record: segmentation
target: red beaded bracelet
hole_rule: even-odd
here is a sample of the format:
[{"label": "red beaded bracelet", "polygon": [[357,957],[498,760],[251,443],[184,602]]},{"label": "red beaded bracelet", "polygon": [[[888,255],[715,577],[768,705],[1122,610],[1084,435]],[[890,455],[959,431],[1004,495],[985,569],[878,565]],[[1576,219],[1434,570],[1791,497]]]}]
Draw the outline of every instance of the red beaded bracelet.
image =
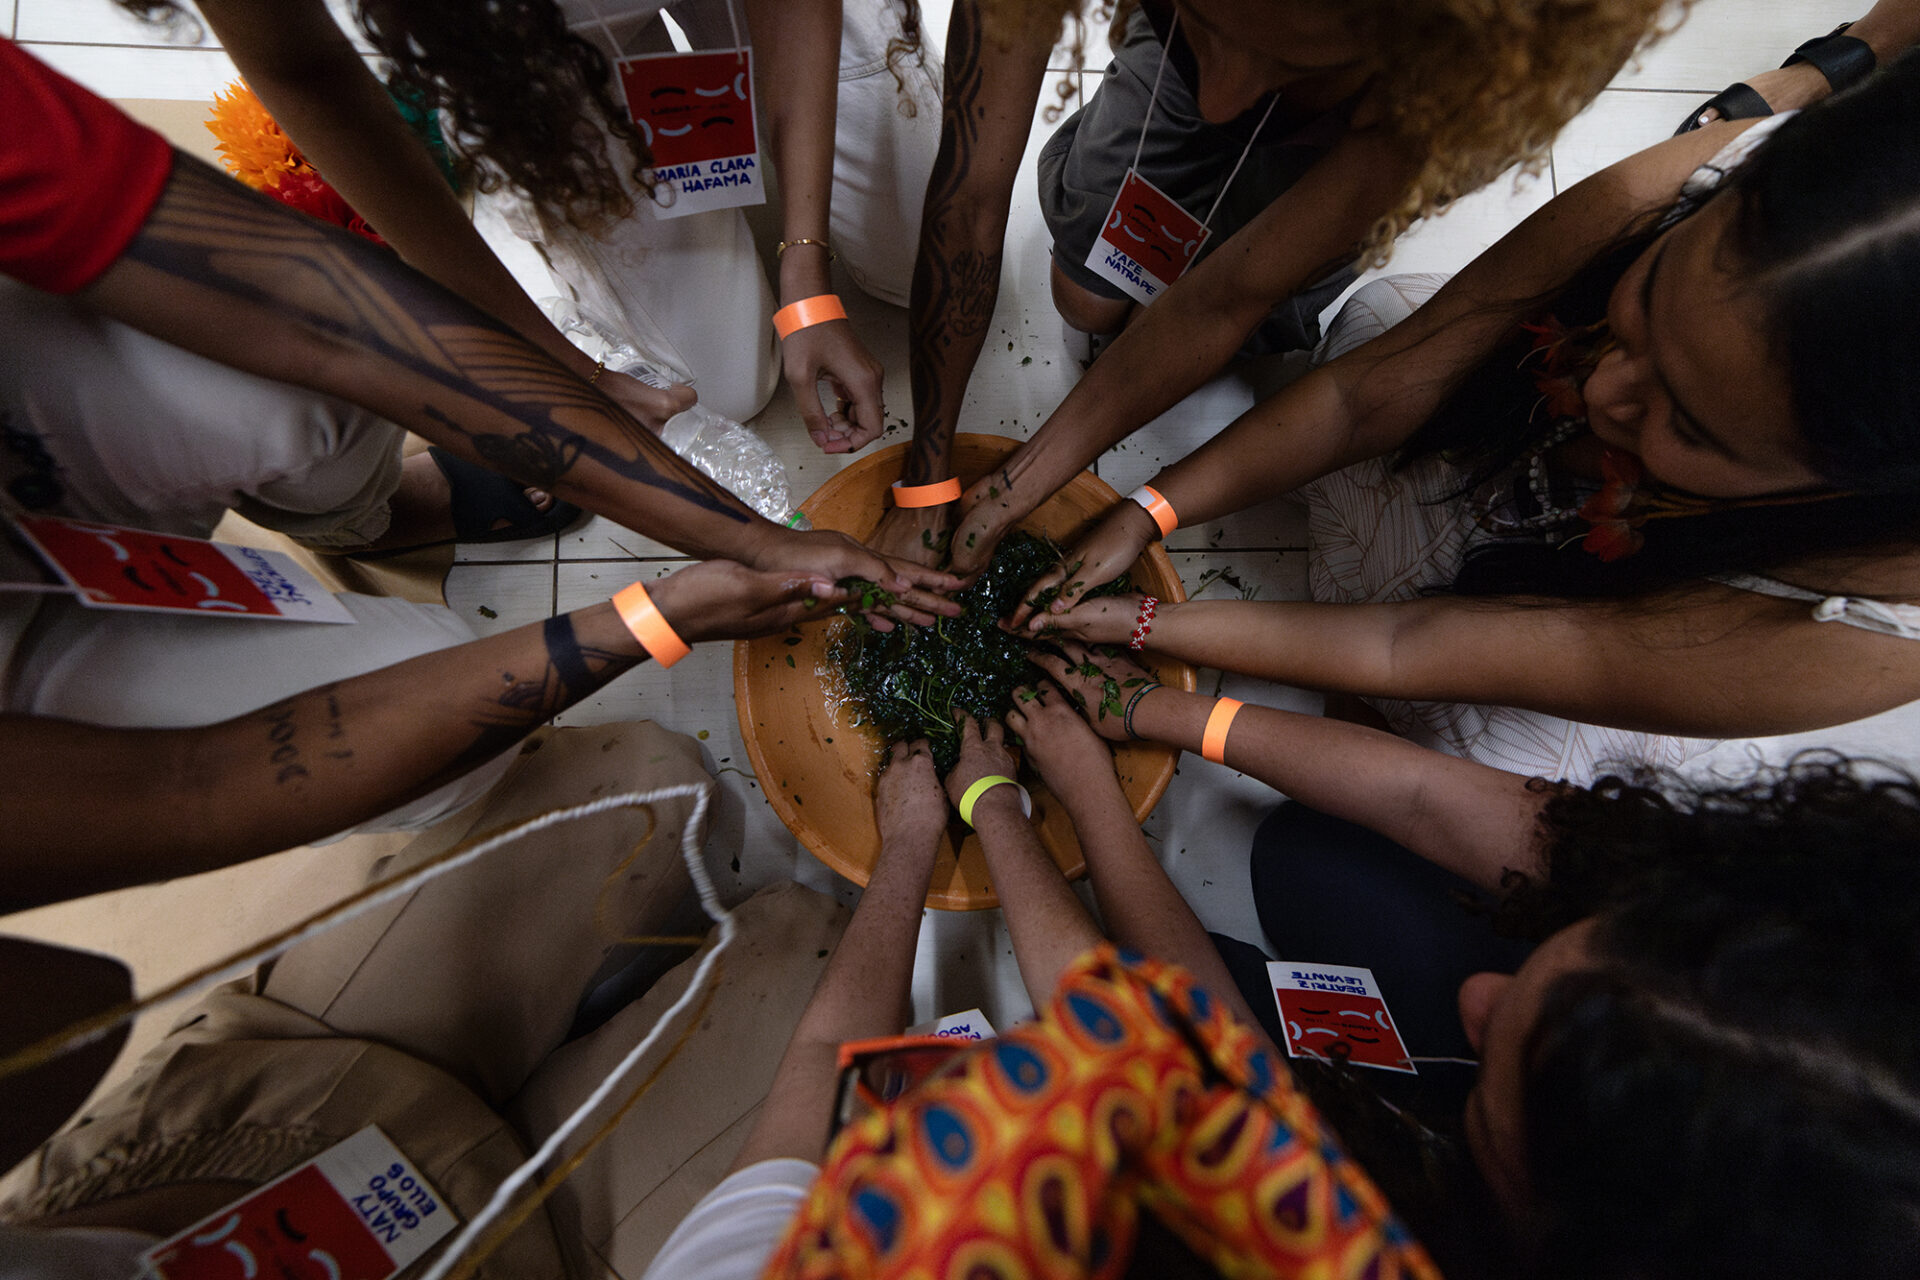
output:
[{"label": "red beaded bracelet", "polygon": [[1158,598],[1151,596],[1143,596],[1137,619],[1130,638],[1128,647],[1135,651],[1143,650],[1157,610]]}]

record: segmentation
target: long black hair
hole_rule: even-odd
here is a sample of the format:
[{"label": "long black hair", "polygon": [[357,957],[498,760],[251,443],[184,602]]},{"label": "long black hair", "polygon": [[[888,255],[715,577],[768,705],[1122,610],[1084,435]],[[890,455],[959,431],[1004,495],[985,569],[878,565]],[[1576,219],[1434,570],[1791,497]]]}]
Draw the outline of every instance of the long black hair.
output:
[{"label": "long black hair", "polygon": [[1551,986],[1530,1040],[1522,1117],[1539,1273],[1574,1280],[1912,1276],[1920,1265],[1920,786],[1902,772],[1822,758],[1803,759],[1780,775],[1713,792],[1615,778],[1552,798],[1544,811],[1553,883],[1530,888],[1531,904],[1573,919],[1598,908],[1589,965]]},{"label": "long black hair", "polygon": [[[1838,553],[1872,553],[1920,547],[1920,264],[1920,50],[1847,91],[1783,123],[1709,198],[1735,202],[1722,252],[1763,304],[1769,348],[1788,375],[1793,413],[1811,465],[1838,492],[1784,505],[1719,507],[1698,515],[1649,521],[1639,552],[1605,563],[1567,536],[1539,540],[1497,540],[1470,554],[1451,587],[1456,593],[1592,597],[1636,596],[1726,573],[1764,573],[1794,559]],[[1467,469],[1462,493],[1503,470],[1543,440],[1551,426],[1539,413],[1525,333],[1518,333],[1470,374],[1401,453],[1400,464],[1439,453]],[[1705,200],[1688,196],[1663,214],[1624,230],[1618,241],[1574,276],[1542,309],[1572,328],[1601,321],[1613,286],[1660,233],[1704,206]]]}]

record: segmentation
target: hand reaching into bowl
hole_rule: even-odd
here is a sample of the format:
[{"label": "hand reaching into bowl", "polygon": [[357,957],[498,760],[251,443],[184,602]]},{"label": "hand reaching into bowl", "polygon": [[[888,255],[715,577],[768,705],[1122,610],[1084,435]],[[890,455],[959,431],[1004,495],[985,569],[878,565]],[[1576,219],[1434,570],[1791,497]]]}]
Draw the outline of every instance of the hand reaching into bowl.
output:
[{"label": "hand reaching into bowl", "polygon": [[845,602],[849,594],[824,574],[748,568],[733,561],[717,559],[698,563],[647,585],[647,594],[677,635],[689,644],[711,639],[744,639],[777,633],[795,624],[832,615],[833,608]]},{"label": "hand reaching into bowl", "polygon": [[986,569],[1000,543],[1025,517],[1046,501],[1048,494],[1029,502],[1025,491],[1016,497],[1016,481],[1006,465],[995,465],[963,493],[959,503],[959,519],[952,532],[949,567],[969,583]]},{"label": "hand reaching into bowl", "polygon": [[889,747],[875,789],[875,816],[883,851],[895,848],[931,853],[945,830],[949,805],[933,762],[928,741],[923,738],[908,742],[896,742]]},{"label": "hand reaching into bowl", "polygon": [[946,561],[956,515],[952,502],[923,507],[889,507],[868,539],[868,545],[881,556],[937,569]]},{"label": "hand reaching into bowl", "polygon": [[[1025,629],[1028,634],[1077,640],[1087,644],[1128,645],[1141,614],[1143,595],[1134,593],[1082,600],[1072,608],[1058,613],[1044,612],[1033,614],[1026,620]],[[1178,606],[1173,602],[1161,602],[1157,607],[1156,619]]]},{"label": "hand reaching into bowl", "polygon": [[832,580],[855,579],[871,581],[897,596],[882,612],[884,618],[920,625],[932,624],[936,616],[959,616],[963,609],[943,594],[959,586],[959,580],[951,574],[920,565],[883,557],[843,533],[819,529],[806,531],[780,530],[778,536],[769,539],[752,561],[758,569],[780,569],[826,576]]},{"label": "hand reaching into bowl", "polygon": [[[1089,728],[1064,688],[1048,680],[1016,692],[1015,705],[1007,717],[1007,726],[1017,732],[1035,769],[1056,797],[1072,811],[1077,802],[1091,793],[1105,799],[1119,790],[1111,752]],[[1108,736],[1104,725],[1100,734]]]},{"label": "hand reaching into bowl", "polygon": [[[1152,517],[1134,501],[1121,500],[1094,530],[1063,556],[1061,566],[1042,575],[1032,583],[1010,619],[1011,626],[1037,631],[1078,605],[1086,592],[1102,586],[1127,572],[1160,532]],[[1044,592],[1057,587],[1060,593],[1036,616],[1035,602]],[[1125,642],[1125,634],[1117,638],[1103,642]],[[964,572],[956,556],[955,572]]]},{"label": "hand reaching into bowl", "polygon": [[[995,775],[1016,778],[1017,765],[1005,741],[1005,729],[998,720],[975,721],[969,713],[961,712],[958,718],[958,732],[961,742],[959,759],[946,778],[947,795],[956,808],[960,806],[969,788],[981,778]],[[978,827],[985,813],[1009,805],[1015,814],[1021,813],[1020,794],[1015,786],[995,786],[977,797],[973,812],[973,825]]]},{"label": "hand reaching into bowl", "polygon": [[[1039,651],[1029,654],[1032,662],[1046,672],[1063,693],[1062,701],[1073,703],[1100,737],[1120,743],[1134,738],[1127,728],[1127,711],[1144,691],[1161,686],[1152,673],[1123,656],[1098,653],[1074,642],[1061,646],[1065,656]],[[1016,695],[1016,707],[1027,707],[1024,692]]]}]

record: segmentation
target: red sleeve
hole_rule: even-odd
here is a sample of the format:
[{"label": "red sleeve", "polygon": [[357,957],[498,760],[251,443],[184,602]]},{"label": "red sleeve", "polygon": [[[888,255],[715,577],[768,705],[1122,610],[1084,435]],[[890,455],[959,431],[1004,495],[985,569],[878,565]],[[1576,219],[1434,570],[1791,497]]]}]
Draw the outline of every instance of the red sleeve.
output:
[{"label": "red sleeve", "polygon": [[171,172],[172,151],[165,139],[6,41],[0,38],[0,162],[0,271],[48,292],[69,293],[85,287],[108,269],[135,237],[160,197]]}]

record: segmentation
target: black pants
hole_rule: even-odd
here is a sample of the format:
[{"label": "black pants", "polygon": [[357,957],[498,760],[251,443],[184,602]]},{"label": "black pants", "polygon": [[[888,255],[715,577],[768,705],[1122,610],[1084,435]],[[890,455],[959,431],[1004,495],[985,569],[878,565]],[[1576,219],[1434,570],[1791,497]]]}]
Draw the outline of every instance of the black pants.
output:
[{"label": "black pants", "polygon": [[[1479,971],[1513,972],[1532,946],[1496,936],[1486,915],[1469,912],[1461,899],[1485,901],[1485,892],[1371,831],[1290,801],[1274,811],[1256,832],[1250,860],[1251,885],[1265,940],[1275,959],[1370,968],[1412,1057],[1475,1058],[1457,1014],[1457,992],[1463,979]],[[1473,1068],[1420,1062],[1418,1080],[1387,1071],[1365,1070],[1366,1082],[1397,1104],[1454,1115],[1472,1084]],[[1277,1044],[1285,1042],[1260,948],[1216,936],[1216,942],[1241,991]]]}]

